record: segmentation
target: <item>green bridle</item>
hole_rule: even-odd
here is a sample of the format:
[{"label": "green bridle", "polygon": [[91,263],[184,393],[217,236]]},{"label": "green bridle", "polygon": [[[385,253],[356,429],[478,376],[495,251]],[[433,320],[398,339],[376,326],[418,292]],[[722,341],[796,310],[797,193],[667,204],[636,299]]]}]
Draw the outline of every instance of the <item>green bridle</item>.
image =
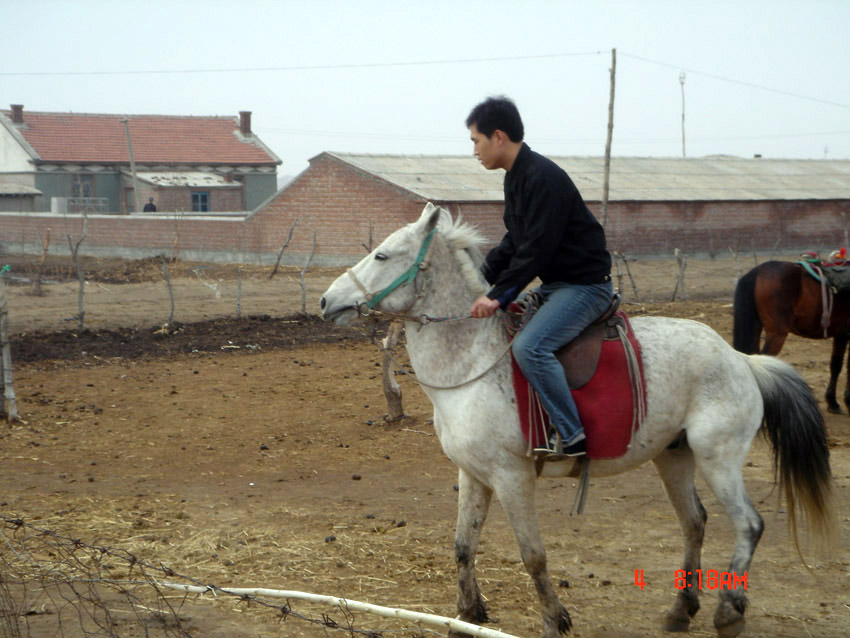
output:
[{"label": "green bridle", "polygon": [[371,310],[387,296],[400,287],[414,282],[419,272],[427,268],[427,263],[426,258],[433,238],[437,230],[435,227],[426,237],[413,264],[398,277],[386,287],[376,293],[370,293],[366,287],[360,281],[350,268],[347,272],[355,283],[366,296],[366,301],[364,305]]}]

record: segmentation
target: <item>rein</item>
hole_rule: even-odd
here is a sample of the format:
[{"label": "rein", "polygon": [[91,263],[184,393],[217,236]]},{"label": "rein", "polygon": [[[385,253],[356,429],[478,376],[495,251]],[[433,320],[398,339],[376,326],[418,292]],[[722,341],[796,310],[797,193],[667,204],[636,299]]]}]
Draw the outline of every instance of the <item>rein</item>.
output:
[{"label": "rein", "polygon": [[376,310],[368,308],[366,303],[362,303],[356,308],[361,317],[370,317],[378,319],[389,319],[407,321],[418,323],[422,326],[433,323],[456,321],[472,318],[471,315],[455,316],[446,316],[436,317],[424,314],[417,317],[407,314]]},{"label": "rein", "polygon": [[460,388],[479,380],[495,368],[498,363],[503,359],[510,349],[512,344],[509,342],[506,347],[493,362],[493,363],[480,373],[471,378],[456,384],[446,385],[438,385],[425,382],[415,377],[415,373],[408,372],[398,360],[394,356],[392,352],[388,349],[384,349],[398,369],[416,383],[426,388],[438,390],[448,390]]}]

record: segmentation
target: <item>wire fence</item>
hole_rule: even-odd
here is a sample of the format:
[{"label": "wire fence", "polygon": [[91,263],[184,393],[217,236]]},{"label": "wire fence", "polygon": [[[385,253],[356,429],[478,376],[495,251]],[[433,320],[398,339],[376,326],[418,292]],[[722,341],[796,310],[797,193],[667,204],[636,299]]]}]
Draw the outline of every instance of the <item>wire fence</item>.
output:
[{"label": "wire fence", "polygon": [[[55,258],[41,265],[33,256],[29,263],[0,256],[0,267],[9,266],[2,275],[8,285],[10,333],[37,330],[59,331],[74,328],[95,330],[120,326],[167,325],[174,321],[185,323],[209,318],[265,315],[282,316],[299,313],[318,314],[318,299],[336,277],[345,271],[341,268],[269,267],[197,263],[157,258],[125,262],[126,273],[110,261],[111,272],[104,272],[104,260],[87,259],[76,266],[70,257]],[[625,303],[658,303],[695,300],[721,300],[730,302],[738,278],[756,265],[769,259],[796,260],[797,254],[741,254],[730,252],[711,259],[704,255],[694,256],[677,251],[674,255],[650,258],[613,253],[612,278]]]},{"label": "wire fence", "polygon": [[[433,615],[371,605],[328,596],[254,588],[225,588],[178,573],[166,565],[148,560],[120,548],[95,545],[36,526],[22,520],[0,515],[0,629],[4,638],[45,636],[84,637],[154,636],[187,638],[204,634],[196,625],[197,605],[223,605],[265,614],[268,623],[297,622],[311,634],[374,638],[390,635],[420,637],[442,635],[426,625],[465,630],[472,636],[513,638],[508,634]],[[296,601],[307,607],[310,601],[335,608],[332,613],[295,609]]]},{"label": "wire fence", "polygon": [[[262,615],[270,627],[277,623],[298,624],[290,635],[388,636],[393,635],[421,637],[441,634],[415,620],[377,620],[351,605],[336,605],[331,612],[313,610],[308,602],[234,590],[182,574],[152,558],[119,547],[99,545],[33,525],[28,521],[0,515],[0,630],[4,638],[55,636],[204,636],[196,621],[213,607],[221,620],[231,611]],[[305,290],[311,307],[339,272],[321,271],[305,278],[305,270],[283,270],[272,280],[267,272],[230,280],[220,276],[221,268],[169,264],[172,270],[184,268],[183,276],[137,284],[130,296],[137,307],[127,320],[168,316],[168,294],[181,319],[181,311],[192,304],[194,313],[210,314],[221,304],[221,314],[237,313],[240,306],[256,313],[260,296],[272,308],[281,309],[281,298],[287,295],[295,308],[304,303]],[[767,257],[728,255],[723,258],[695,260],[680,253],[676,258],[634,260],[615,254],[615,284],[624,294],[626,301],[640,302],[658,299],[730,297],[738,276]],[[33,306],[17,316],[29,326],[35,325],[35,315],[43,315],[58,327],[67,328],[56,318],[71,315],[78,305],[77,282],[65,282],[66,290],[46,295],[63,310],[46,311],[44,305],[32,310],[42,298],[26,288],[33,282],[19,282],[7,291],[22,293],[10,300],[12,319],[22,304]],[[122,284],[90,284],[85,293],[86,322],[97,323],[99,314],[111,320],[128,305],[128,297],[117,294]]]}]

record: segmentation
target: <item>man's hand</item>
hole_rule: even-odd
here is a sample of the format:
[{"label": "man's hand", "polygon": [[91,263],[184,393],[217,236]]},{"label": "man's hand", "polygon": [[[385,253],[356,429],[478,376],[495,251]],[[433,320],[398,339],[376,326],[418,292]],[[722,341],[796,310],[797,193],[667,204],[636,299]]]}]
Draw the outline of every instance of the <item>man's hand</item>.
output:
[{"label": "man's hand", "polygon": [[485,296],[482,296],[476,299],[471,308],[470,315],[475,318],[484,318],[493,315],[500,306],[500,302]]}]

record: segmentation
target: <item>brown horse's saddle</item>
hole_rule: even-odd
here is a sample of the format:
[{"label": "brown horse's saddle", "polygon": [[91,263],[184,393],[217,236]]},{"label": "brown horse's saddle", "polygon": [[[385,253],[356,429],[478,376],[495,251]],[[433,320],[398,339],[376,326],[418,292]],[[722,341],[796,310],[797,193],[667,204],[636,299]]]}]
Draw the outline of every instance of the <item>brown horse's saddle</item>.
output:
[{"label": "brown horse's saddle", "polygon": [[847,259],[846,249],[842,247],[841,251],[833,251],[827,259],[821,259],[819,255],[811,251],[803,254],[797,263],[813,278],[824,285],[828,285],[834,294],[850,292],[850,266]]}]

